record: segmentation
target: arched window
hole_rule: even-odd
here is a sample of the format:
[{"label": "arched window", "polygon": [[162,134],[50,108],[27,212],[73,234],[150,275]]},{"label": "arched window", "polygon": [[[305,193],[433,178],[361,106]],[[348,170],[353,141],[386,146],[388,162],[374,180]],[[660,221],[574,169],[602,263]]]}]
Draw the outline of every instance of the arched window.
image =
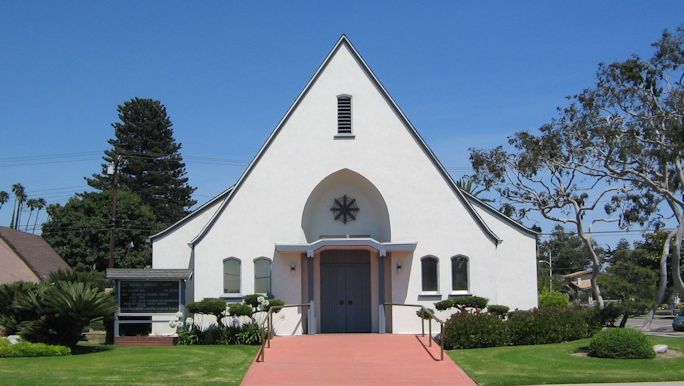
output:
[{"label": "arched window", "polygon": [[271,294],[271,260],[264,257],[254,259],[254,292],[260,294]]},{"label": "arched window", "polygon": [[469,291],[469,259],[465,256],[459,255],[451,258],[452,289],[452,291]]},{"label": "arched window", "polygon": [[223,273],[224,277],[223,280],[224,294],[241,294],[241,263],[239,259],[232,257],[223,260]]},{"label": "arched window", "polygon": [[433,256],[426,256],[421,259],[422,285],[422,292],[438,292],[438,259]]}]

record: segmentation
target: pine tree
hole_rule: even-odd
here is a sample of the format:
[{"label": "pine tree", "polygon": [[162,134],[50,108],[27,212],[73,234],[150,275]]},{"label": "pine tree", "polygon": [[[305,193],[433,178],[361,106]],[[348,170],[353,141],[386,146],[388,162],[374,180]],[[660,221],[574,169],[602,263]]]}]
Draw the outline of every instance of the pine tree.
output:
[{"label": "pine tree", "polygon": [[107,169],[110,164],[116,164],[118,175],[118,186],[126,189],[138,195],[144,204],[152,208],[155,216],[161,225],[169,225],[186,215],[190,207],[197,202],[190,197],[196,188],[189,186],[184,162],[180,153],[181,146],[173,137],[173,126],[164,106],[158,100],[135,98],[117,107],[120,122],[111,124],[115,130],[115,137],[107,141],[113,147],[105,152],[102,172],[87,180],[89,185],[101,191],[109,191],[112,186],[112,176],[107,173]]}]

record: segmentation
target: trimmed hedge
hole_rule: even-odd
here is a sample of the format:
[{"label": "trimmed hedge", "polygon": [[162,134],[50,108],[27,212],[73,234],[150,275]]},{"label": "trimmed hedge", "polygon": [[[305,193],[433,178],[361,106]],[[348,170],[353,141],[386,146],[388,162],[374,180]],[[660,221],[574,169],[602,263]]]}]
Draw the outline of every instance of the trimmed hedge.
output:
[{"label": "trimmed hedge", "polygon": [[591,330],[585,312],[567,307],[553,307],[547,308],[534,309],[529,311],[515,311],[510,314],[507,320],[508,329],[510,333],[510,338],[513,345],[530,345],[539,344],[556,343],[575,340],[591,336]]},{"label": "trimmed hedge", "polygon": [[647,338],[642,332],[628,328],[614,328],[598,332],[591,340],[589,344],[589,355],[602,358],[629,359],[647,359],[655,357],[655,353]]},{"label": "trimmed hedge", "polygon": [[505,322],[498,315],[483,313],[478,314],[464,313],[457,313],[447,320],[444,331],[444,335],[445,348],[449,349],[456,348],[464,348],[462,349],[500,346],[509,344],[510,340]]},{"label": "trimmed hedge", "polygon": [[63,356],[72,354],[69,347],[57,345],[50,345],[41,343],[21,342],[15,344],[11,344],[4,339],[0,337],[0,358],[21,357],[33,357],[56,356]]},{"label": "trimmed hedge", "polygon": [[488,347],[507,345],[528,345],[554,343],[575,340],[592,336],[601,327],[596,321],[597,313],[587,309],[566,307],[535,309],[528,311],[512,311],[505,320],[500,316],[503,312],[505,307],[492,306],[497,312],[492,312],[476,314],[468,313],[455,313],[447,321],[445,327],[445,348],[465,348]]}]

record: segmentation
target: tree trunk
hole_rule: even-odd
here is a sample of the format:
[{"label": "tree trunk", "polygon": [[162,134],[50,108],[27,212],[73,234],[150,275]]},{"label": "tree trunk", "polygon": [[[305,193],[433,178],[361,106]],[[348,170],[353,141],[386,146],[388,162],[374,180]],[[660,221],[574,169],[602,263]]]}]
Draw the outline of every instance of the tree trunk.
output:
[{"label": "tree trunk", "polygon": [[644,331],[650,331],[652,321],[655,315],[656,308],[664,301],[664,297],[667,285],[667,259],[670,254],[670,246],[673,236],[674,238],[678,230],[673,230],[668,235],[665,240],[662,250],[660,261],[660,274],[658,290],[657,291],[654,304],[647,314],[646,319],[641,328]]},{"label": "tree trunk", "polygon": [[38,209],[34,222],[33,228],[32,230],[32,234],[35,234],[35,231],[37,224],[38,219],[41,209]]},{"label": "tree trunk", "polygon": [[16,228],[15,227],[15,221],[16,211],[18,204],[18,199],[17,202],[14,206],[13,204],[13,211],[9,228],[12,229]]},{"label": "tree trunk", "polygon": [[682,239],[684,235],[684,224],[683,220],[682,215],[678,213],[677,217],[678,221],[678,226],[676,232],[673,256],[671,262],[672,275],[673,283],[675,290],[679,293],[680,298],[684,298],[684,283],[681,276],[681,251]]},{"label": "tree trunk", "polygon": [[629,317],[629,313],[627,312],[626,311],[623,315],[619,325],[619,328],[624,328]]},{"label": "tree trunk", "polygon": [[591,279],[592,293],[600,309],[604,308],[604,302],[600,290],[597,279],[600,271],[600,262],[597,254],[592,243],[591,237],[587,235],[584,231],[581,221],[580,215],[577,215],[577,226],[578,234],[584,243],[588,250],[590,254],[592,265],[592,274]]},{"label": "tree trunk", "polygon": [[25,231],[28,232],[28,229],[32,215],[33,210],[30,210],[28,219],[27,220],[25,227]]}]

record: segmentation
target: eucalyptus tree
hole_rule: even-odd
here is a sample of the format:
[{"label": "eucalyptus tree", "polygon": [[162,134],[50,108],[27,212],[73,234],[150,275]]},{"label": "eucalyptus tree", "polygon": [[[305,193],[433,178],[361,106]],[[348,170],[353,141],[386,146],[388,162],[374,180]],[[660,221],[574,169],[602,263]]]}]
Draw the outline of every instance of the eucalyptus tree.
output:
[{"label": "eucalyptus tree", "polygon": [[573,127],[577,124],[564,115],[539,128],[539,133],[519,132],[509,138],[507,147],[499,146],[492,149],[470,149],[470,158],[477,179],[484,187],[494,189],[501,197],[504,203],[513,206],[521,217],[526,217],[532,211],[553,222],[573,226],[587,251],[592,271],[591,283],[593,295],[599,306],[603,308],[603,300],[597,278],[602,266],[601,252],[592,238],[592,226],[597,223],[616,223],[620,226],[625,226],[624,217],[632,216],[644,222],[644,213],[649,210],[648,202],[644,203],[641,196],[633,194],[630,184],[612,183],[608,177],[583,174],[578,165],[592,162],[590,148],[573,134]]},{"label": "eucalyptus tree", "polygon": [[573,97],[572,104],[568,109],[577,120],[583,122],[583,128],[574,132],[592,151],[591,156],[596,162],[577,166],[585,173],[615,181],[626,181],[656,203],[660,200],[666,212],[653,220],[662,228],[663,220],[674,219],[675,227],[668,232],[661,249],[659,286],[654,304],[662,304],[668,282],[667,261],[671,254],[671,278],[674,289],[684,298],[684,283],[681,272],[682,241],[684,237],[684,99],[684,26],[680,26],[673,34],[665,30],[660,39],[652,45],[656,49],[648,60],[635,55],[625,60],[599,66],[596,84]]}]

